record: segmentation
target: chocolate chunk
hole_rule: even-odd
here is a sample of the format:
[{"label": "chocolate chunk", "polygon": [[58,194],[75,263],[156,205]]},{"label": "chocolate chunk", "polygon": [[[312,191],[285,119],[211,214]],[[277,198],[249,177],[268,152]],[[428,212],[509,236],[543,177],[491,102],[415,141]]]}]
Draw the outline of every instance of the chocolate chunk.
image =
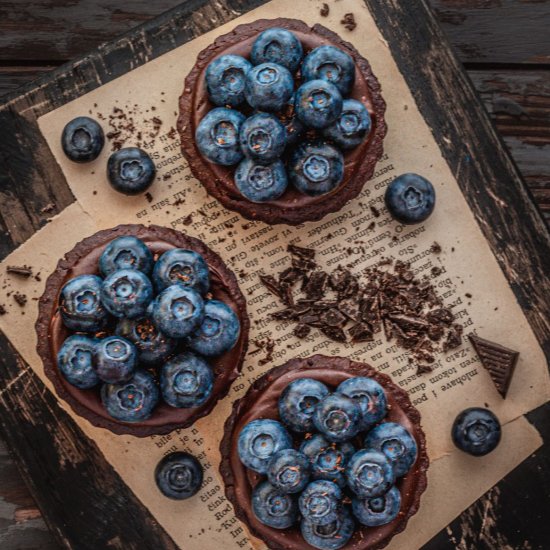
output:
[{"label": "chocolate chunk", "polygon": [[302,339],[309,335],[311,331],[311,330],[310,326],[303,324],[297,324],[293,332],[296,337]]},{"label": "chocolate chunk", "polygon": [[416,374],[419,375],[427,373],[433,372],[433,367],[429,366],[431,365],[426,365],[418,364]]},{"label": "chocolate chunk", "polygon": [[353,13],[347,13],[341,21],[341,24],[349,31],[353,31],[357,26],[354,15]]},{"label": "chocolate chunk", "polygon": [[428,322],[418,317],[408,315],[398,314],[389,314],[389,319],[400,326],[404,330],[427,331],[430,326]]},{"label": "chocolate chunk", "polygon": [[303,273],[304,275],[313,270],[317,267],[317,264],[312,260],[305,258],[297,257],[293,257],[291,261],[292,267],[299,271]]},{"label": "chocolate chunk", "polygon": [[304,289],[307,298],[313,300],[320,300],[324,296],[326,288],[328,277],[327,273],[321,271],[317,271],[312,273],[307,284]]},{"label": "chocolate chunk", "polygon": [[339,302],[337,306],[340,312],[350,319],[357,322],[361,321],[361,312],[359,303],[356,298],[349,298]]},{"label": "chocolate chunk", "polygon": [[349,329],[349,334],[351,338],[354,343],[370,341],[374,340],[373,332],[370,326],[366,323],[358,323]]},{"label": "chocolate chunk", "polygon": [[270,318],[274,320],[292,320],[296,318],[296,312],[292,309],[288,308],[288,309],[277,311],[270,314]]},{"label": "chocolate chunk", "polygon": [[30,277],[32,274],[32,269],[26,266],[7,266],[6,271],[7,273],[16,275],[21,277],[26,278]]},{"label": "chocolate chunk", "polygon": [[455,324],[451,327],[446,340],[443,344],[443,351],[446,352],[455,349],[460,346],[462,342],[462,338],[463,328],[461,325]]},{"label": "chocolate chunk", "polygon": [[303,274],[302,272],[292,267],[287,269],[280,273],[279,278],[279,283],[292,286],[293,285],[302,278]]},{"label": "chocolate chunk", "polygon": [[326,336],[330,339],[334,341],[343,343],[347,341],[346,335],[342,328],[338,327],[323,326],[319,328],[320,332]]},{"label": "chocolate chunk", "polygon": [[20,307],[24,307],[26,305],[27,301],[27,296],[18,292],[13,293],[13,297],[16,302]]},{"label": "chocolate chunk", "polygon": [[272,275],[266,275],[260,274],[259,276],[260,280],[265,287],[273,294],[278,297],[282,299],[283,297],[283,291],[280,286]]},{"label": "chocolate chunk", "polygon": [[436,325],[441,323],[445,325],[449,325],[453,322],[454,318],[453,313],[449,309],[443,308],[438,308],[427,313],[426,317],[429,322]]},{"label": "chocolate chunk", "polygon": [[346,317],[336,308],[331,308],[321,313],[320,318],[321,322],[328,326],[333,327],[340,327],[344,326],[347,321]]},{"label": "chocolate chunk", "polygon": [[289,244],[286,250],[296,257],[309,260],[313,260],[315,257],[315,250],[308,248],[297,246],[298,245]]}]

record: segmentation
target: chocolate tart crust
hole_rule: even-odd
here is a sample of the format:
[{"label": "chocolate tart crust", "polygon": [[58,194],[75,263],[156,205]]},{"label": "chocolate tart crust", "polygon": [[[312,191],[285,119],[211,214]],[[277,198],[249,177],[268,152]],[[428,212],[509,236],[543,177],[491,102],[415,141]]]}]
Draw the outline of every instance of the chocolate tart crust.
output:
[{"label": "chocolate tart crust", "polygon": [[[179,101],[179,114],[177,126],[181,139],[181,148],[193,174],[203,185],[207,191],[227,208],[238,212],[250,220],[259,220],[272,224],[283,223],[295,226],[306,221],[316,221],[328,214],[339,210],[349,201],[359,195],[364,185],[373,175],[376,164],[383,154],[383,140],[387,131],[384,115],[387,106],[381,95],[381,87],[368,62],[353,46],[325,27],[319,24],[310,27],[302,21],[284,18],[270,20],[262,19],[249,24],[239,25],[229,33],[219,37],[208,47],[199,54],[195,65],[185,80],[184,89]],[[263,203],[252,203],[239,193],[233,181],[234,167],[225,167],[212,164],[201,155],[195,143],[195,131],[199,121],[214,106],[209,102],[204,80],[204,72],[210,62],[221,54],[230,53],[248,56],[253,38],[264,30],[273,27],[281,27],[294,31],[302,42],[306,53],[317,46],[325,44],[335,45],[350,54],[356,65],[356,81],[350,97],[360,100],[367,106],[374,125],[368,138],[356,148],[350,151],[344,151],[345,167],[344,180],[333,192],[317,197],[310,197],[300,193],[290,185],[284,195],[277,200]]]},{"label": "chocolate tart crust", "polygon": [[250,471],[240,463],[237,450],[238,433],[245,424],[254,418],[269,418],[278,419],[277,400],[283,388],[295,378],[309,377],[322,381],[333,389],[343,380],[358,376],[371,377],[383,386],[387,394],[389,410],[386,420],[400,422],[413,434],[418,446],[418,457],[410,471],[396,483],[402,495],[402,508],[395,520],[384,526],[368,528],[356,523],[356,531],[344,549],[365,550],[377,550],[386,546],[394,536],[405,529],[409,519],[418,511],[421,496],[427,486],[427,470],[429,465],[425,436],[420,424],[420,413],[412,404],[407,393],[394,384],[389,377],[367,364],[352,361],[346,358],[316,355],[303,359],[293,359],[281,366],[274,368],[255,381],[244,396],[233,404],[233,409],[224,426],[224,436],[220,446],[221,456],[220,472],[225,484],[225,494],[234,507],[236,516],[245,524],[253,535],[264,540],[272,550],[305,550],[313,548],[302,538],[299,527],[283,530],[274,529],[262,524],[255,518],[250,505],[250,492],[263,477]]},{"label": "chocolate tart crust", "polygon": [[[77,414],[85,418],[94,426],[105,428],[116,434],[127,434],[139,437],[168,433],[177,428],[188,427],[198,419],[210,413],[218,401],[227,395],[233,382],[239,375],[248,346],[249,320],[246,307],[246,301],[240,290],[235,275],[226,266],[220,257],[199,240],[168,228],[153,225],[149,226],[129,224],[98,232],[80,242],[59,261],[55,270],[47,279],[44,292],[39,301],[39,313],[35,327],[38,339],[37,351],[42,360],[46,374],[53,384],[59,396],[66,401]],[[142,239],[156,256],[171,248],[185,248],[193,250],[202,255],[210,268],[211,276],[211,291],[213,296],[229,303],[238,314],[241,326],[240,338],[234,348],[221,356],[209,361],[215,373],[215,382],[212,396],[202,407],[179,409],[171,407],[165,403],[159,403],[148,420],[135,423],[124,423],[111,418],[102,406],[98,388],[81,390],[69,384],[59,372],[56,362],[57,352],[62,342],[70,332],[63,326],[58,309],[59,293],[65,282],[74,276],[85,273],[99,274],[97,264],[101,252],[115,237],[131,235]]]}]

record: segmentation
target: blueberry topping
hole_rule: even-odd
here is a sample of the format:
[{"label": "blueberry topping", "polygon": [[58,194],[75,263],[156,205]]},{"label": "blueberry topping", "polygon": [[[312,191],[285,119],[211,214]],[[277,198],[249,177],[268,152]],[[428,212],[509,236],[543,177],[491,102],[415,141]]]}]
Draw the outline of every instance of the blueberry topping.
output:
[{"label": "blueberry topping", "polygon": [[292,526],[298,520],[298,507],[295,499],[292,495],[286,494],[270,484],[268,481],[263,481],[254,488],[252,495],[252,510],[257,519],[262,523],[270,527],[277,529],[286,529]]},{"label": "blueberry topping", "polygon": [[352,499],[352,511],[358,521],[362,524],[368,527],[375,527],[387,524],[394,520],[397,516],[400,510],[401,504],[401,495],[397,487],[393,486],[387,493],[381,496],[361,500],[357,498]]},{"label": "blueberry topping", "polygon": [[396,177],[386,190],[385,197],[385,203],[388,210],[392,217],[403,224],[415,224],[423,222],[432,214],[435,204],[435,190],[432,184],[426,179],[416,174],[409,173]]},{"label": "blueberry topping", "polygon": [[95,365],[95,357],[96,347],[99,341],[97,339],[82,335],[77,334],[68,337],[63,343],[57,355],[57,364],[59,369],[67,381],[72,385],[81,389],[89,389],[95,386],[99,383],[99,378],[96,372]]},{"label": "blueberry topping", "polygon": [[297,91],[295,95],[295,112],[299,119],[307,126],[311,128],[318,129],[326,128],[333,123],[338,120],[342,112],[343,106],[342,96],[336,87],[331,83],[324,80],[312,80],[303,84]]},{"label": "blueberry topping", "polygon": [[392,465],[384,453],[367,449],[359,451],[352,456],[348,464],[346,471],[347,482],[350,489],[360,498],[369,498],[383,495],[388,491],[395,481],[395,474]]},{"label": "blueberry topping", "polygon": [[203,470],[201,465],[197,459],[191,454],[184,452],[173,452],[162,459],[158,464],[155,470],[155,479],[157,486],[163,495],[174,500],[183,500],[191,497],[197,493],[202,485],[203,477]]},{"label": "blueberry topping", "polygon": [[150,156],[144,151],[136,147],[129,147],[118,150],[112,153],[108,160],[107,167],[107,173],[108,179],[112,187],[117,191],[123,194],[130,195],[136,195],[145,192],[152,184],[155,178],[156,172],[155,166]]},{"label": "blueberry topping", "polygon": [[311,467],[309,459],[302,453],[293,449],[283,449],[273,455],[268,465],[267,476],[270,483],[275,487],[285,493],[297,493],[302,491],[308,483],[310,475]]},{"label": "blueberry topping", "polygon": [[327,525],[336,521],[342,506],[343,493],[338,485],[330,481],[322,480],[310,482],[301,494],[299,500],[299,508],[303,518],[317,525]]},{"label": "blueberry topping", "polygon": [[64,128],[61,139],[62,148],[66,156],[71,160],[75,162],[88,162],[96,159],[102,151],[104,144],[104,134],[102,128],[95,120],[88,117],[82,116],[71,120]]},{"label": "blueberry topping", "polygon": [[119,336],[110,336],[100,341],[96,348],[97,373],[100,379],[104,382],[115,384],[125,382],[132,378],[135,372],[137,365],[137,351],[132,343]]},{"label": "blueberry topping", "polygon": [[361,430],[367,430],[384,418],[387,412],[387,400],[384,390],[380,384],[371,378],[363,377],[354,377],[346,380],[337,387],[336,392],[352,399],[359,404],[362,413]]},{"label": "blueberry topping", "polygon": [[452,429],[452,439],[457,448],[473,456],[483,456],[494,450],[499,444],[501,437],[501,426],[499,420],[492,412],[487,409],[481,408],[468,408],[460,413],[455,420]]},{"label": "blueberry topping", "polygon": [[324,525],[313,524],[309,519],[303,519],[301,523],[301,532],[306,542],[312,546],[321,550],[336,550],[346,545],[354,534],[355,525],[352,516],[347,508],[342,508],[337,518],[334,522]]},{"label": "blueberry topping", "polygon": [[241,127],[240,134],[240,142],[242,151],[246,157],[260,164],[270,164],[281,156],[284,151],[286,144],[286,130],[277,117],[271,114],[265,113],[258,113],[245,120]]},{"label": "blueberry topping", "polygon": [[248,72],[246,80],[245,90],[245,94],[247,101],[252,108],[268,112],[281,110],[286,104],[293,92],[294,87],[294,83],[292,75],[286,67],[271,62],[261,64],[256,66]]},{"label": "blueberry topping", "polygon": [[314,411],[313,420],[316,429],[324,435],[326,439],[332,442],[339,442],[349,440],[357,434],[360,428],[361,416],[361,408],[356,402],[349,398],[338,394],[332,394],[325,397],[319,402]]},{"label": "blueberry topping", "polygon": [[329,126],[325,128],[323,132],[324,136],[331,140],[337,145],[343,149],[347,150],[355,148],[362,143],[371,130],[371,118],[369,113],[365,106],[359,101],[351,99],[343,100],[343,106],[342,111],[338,119]]},{"label": "blueberry topping", "polygon": [[355,67],[352,57],[337,47],[327,45],[316,47],[307,55],[302,65],[302,77],[304,81],[316,80],[319,79],[327,81],[336,86],[342,95],[347,95],[351,92],[355,79]]},{"label": "blueberry topping", "polygon": [[114,316],[118,318],[126,317],[131,319],[140,317],[144,315],[153,296],[153,287],[148,277],[143,273],[134,269],[127,269],[114,272],[103,281],[101,291],[101,300],[106,309]]},{"label": "blueberry topping", "polygon": [[246,75],[253,66],[243,57],[236,55],[229,54],[220,56],[208,65],[205,76],[206,84],[210,100],[214,104],[221,107],[226,106],[233,107],[237,107],[245,102],[244,90]]},{"label": "blueberry topping", "polygon": [[176,283],[195,290],[200,294],[204,294],[208,292],[210,285],[209,269],[207,264],[202,256],[196,252],[184,249],[172,249],[162,254],[155,265],[152,278],[156,289],[159,292]]},{"label": "blueberry topping", "polygon": [[99,262],[99,268],[101,273],[105,277],[118,270],[127,269],[136,269],[148,275],[152,272],[154,262],[152,253],[142,240],[132,236],[123,236],[114,239],[109,243],[101,255]]},{"label": "blueberry topping", "polygon": [[235,173],[235,183],[238,189],[244,197],[253,202],[262,202],[274,200],[282,196],[287,187],[288,183],[285,167],[282,161],[278,160],[269,165],[258,164],[250,159],[244,159],[239,165]]},{"label": "blueberry topping", "polygon": [[299,66],[303,56],[303,51],[302,44],[294,34],[286,29],[278,28],[271,28],[262,32],[255,40],[252,46],[251,54],[251,59],[254,65],[257,65],[268,62],[275,63],[283,66],[292,72],[296,72]]}]

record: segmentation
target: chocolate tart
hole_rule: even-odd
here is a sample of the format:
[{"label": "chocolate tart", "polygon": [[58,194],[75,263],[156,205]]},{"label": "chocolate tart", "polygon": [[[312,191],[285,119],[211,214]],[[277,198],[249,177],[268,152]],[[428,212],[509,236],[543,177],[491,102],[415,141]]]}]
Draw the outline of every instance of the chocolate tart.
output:
[{"label": "chocolate tart", "polygon": [[[37,351],[43,362],[45,371],[60,397],[68,403],[74,411],[95,426],[105,428],[117,434],[128,434],[140,437],[167,433],[177,428],[187,427],[200,418],[210,413],[218,400],[226,396],[233,382],[240,372],[248,344],[249,321],[245,299],[240,290],[235,276],[225,265],[220,257],[199,240],[168,228],[158,226],[120,225],[112,229],[100,231],[80,242],[58,262],[57,268],[47,279],[45,290],[39,301],[39,315],[35,326],[38,340]],[[163,402],[159,403],[148,420],[135,423],[125,423],[112,418],[104,408],[101,402],[99,389],[81,390],[68,383],[59,371],[56,362],[57,352],[70,331],[63,325],[58,306],[60,289],[70,279],[81,274],[98,274],[98,260],[104,249],[115,237],[132,235],[144,241],[156,258],[168,249],[183,248],[194,250],[203,256],[210,270],[212,296],[229,304],[239,316],[241,327],[239,340],[233,349],[209,361],[215,373],[215,381],[211,398],[200,407],[185,409],[174,408]]]},{"label": "chocolate tart", "polygon": [[281,392],[293,380],[304,377],[320,380],[332,389],[345,379],[361,376],[371,377],[383,386],[387,395],[389,412],[385,420],[401,423],[414,437],[418,446],[418,457],[410,471],[396,482],[402,498],[402,507],[396,519],[390,523],[379,527],[369,528],[357,524],[353,537],[343,548],[350,550],[373,550],[385,547],[395,535],[404,530],[410,517],[417,512],[422,494],[427,486],[427,472],[429,461],[426,450],[425,436],[420,425],[420,413],[413,406],[406,392],[395,385],[388,376],[380,373],[367,364],[355,362],[345,358],[317,355],[304,359],[294,359],[269,371],[252,385],[244,397],[234,403],[232,414],[225,423],[224,434],[220,449],[222,457],[220,472],[225,483],[225,494],[233,505],[237,516],[248,528],[253,535],[263,540],[273,550],[304,550],[313,549],[303,538],[298,525],[286,530],[276,530],[261,523],[255,518],[250,505],[251,491],[263,477],[247,469],[240,461],[237,450],[238,435],[243,427],[252,420],[259,418],[279,419],[277,404]]},{"label": "chocolate tart", "polygon": [[[343,41],[338,35],[319,24],[310,27],[300,20],[281,18],[270,20],[259,20],[252,23],[238,26],[231,32],[217,38],[214,43],[199,54],[195,65],[185,80],[184,90],[179,100],[179,116],[177,125],[181,140],[181,148],[193,174],[203,185],[209,194],[215,197],[227,208],[238,212],[248,219],[259,220],[272,224],[282,223],[296,225],[306,221],[316,221],[337,210],[360,193],[364,185],[373,175],[375,166],[383,153],[383,142],[387,129],[384,117],[386,105],[381,95],[381,88],[369,64],[350,43]],[[195,131],[200,121],[214,106],[209,100],[205,84],[205,71],[211,61],[223,54],[236,54],[248,58],[253,42],[258,34],[271,27],[282,27],[294,32],[303,45],[305,55],[319,45],[334,45],[347,52],[354,59],[356,70],[355,84],[349,97],[360,101],[367,107],[372,119],[372,129],[368,138],[356,148],[348,152],[343,151],[345,160],[344,180],[335,190],[322,196],[312,197],[302,194],[290,185],[280,199],[262,203],[253,203],[241,195],[233,181],[235,167],[222,166],[211,163],[202,156],[195,143]]]}]

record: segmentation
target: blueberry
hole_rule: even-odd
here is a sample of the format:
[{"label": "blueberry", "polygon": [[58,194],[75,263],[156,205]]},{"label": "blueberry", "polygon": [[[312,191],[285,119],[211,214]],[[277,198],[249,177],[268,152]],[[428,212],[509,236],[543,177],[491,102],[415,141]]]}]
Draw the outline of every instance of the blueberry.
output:
[{"label": "blueberry", "polygon": [[154,262],[152,253],[143,241],[133,236],[121,236],[111,241],[107,246],[101,255],[99,261],[99,268],[101,273],[105,277],[118,270],[127,269],[136,269],[148,275],[152,272]]},{"label": "blueberry", "polygon": [[57,364],[59,369],[68,382],[75,387],[82,389],[89,389],[97,385],[100,382],[95,369],[95,351],[99,340],[79,334],[70,336],[64,341],[57,355]]},{"label": "blueberry", "polygon": [[155,479],[157,486],[163,495],[174,500],[183,500],[191,497],[197,493],[202,485],[203,477],[203,470],[201,465],[197,459],[192,455],[185,452],[173,452],[161,459],[155,470]]},{"label": "blueberry", "polygon": [[301,523],[301,529],[302,535],[307,543],[312,546],[321,550],[336,550],[346,545],[353,535],[355,527],[355,523],[348,509],[343,508],[334,522],[326,525],[317,525],[304,518]]},{"label": "blueberry", "polygon": [[342,502],[343,494],[341,488],[333,482],[324,480],[310,482],[299,497],[299,508],[303,518],[317,525],[326,525],[336,521],[342,506]]},{"label": "blueberry", "polygon": [[342,112],[343,106],[342,96],[336,87],[331,83],[324,80],[312,80],[302,84],[295,94],[295,112],[298,117],[307,127],[315,129],[322,129],[326,128],[338,120]]},{"label": "blueberry", "polygon": [[298,509],[296,501],[292,495],[286,494],[270,484],[268,481],[263,481],[254,488],[251,501],[252,506],[252,510],[257,519],[263,524],[276,529],[286,529],[292,526],[298,520]]},{"label": "blueberry", "polygon": [[424,221],[432,214],[435,204],[435,190],[432,184],[426,179],[416,174],[408,173],[397,177],[388,186],[385,193],[385,203],[391,216],[402,224],[416,224]]},{"label": "blueberry", "polygon": [[267,473],[269,463],[273,455],[281,450],[292,448],[292,441],[290,435],[280,422],[269,419],[258,419],[250,422],[244,426],[239,435],[238,442],[238,451],[241,462],[247,467],[256,472],[264,474]]},{"label": "blueberry", "polygon": [[288,69],[281,65],[272,62],[259,64],[248,72],[246,80],[245,90],[245,94],[247,101],[252,108],[259,110],[272,112],[282,110],[293,93],[294,83],[292,75]]},{"label": "blueberry", "polygon": [[104,406],[109,414],[114,418],[120,421],[127,422],[138,422],[148,419],[159,400],[159,389],[153,377],[149,372],[138,370],[133,377],[129,381],[118,384],[104,384],[101,389],[101,398]]},{"label": "blueberry", "polygon": [[407,473],[416,460],[418,451],[416,441],[406,428],[399,424],[391,422],[386,422],[375,427],[367,434],[364,444],[366,448],[376,450],[384,453],[391,463],[396,477],[401,477]]},{"label": "blueberry", "polygon": [[257,203],[274,200],[283,195],[286,190],[288,183],[286,170],[283,162],[278,160],[269,165],[263,165],[249,159],[244,159],[239,165],[235,173],[235,185],[243,196],[249,200]]},{"label": "blueberry", "polygon": [[225,106],[236,107],[242,105],[245,101],[244,91],[246,75],[252,67],[251,63],[243,57],[231,54],[227,54],[219,57],[208,65],[205,76],[206,85],[210,100],[214,104],[221,107]]},{"label": "blueberry", "polygon": [[387,413],[387,400],[384,390],[380,384],[373,379],[365,377],[356,377],[345,380],[337,387],[336,392],[352,399],[358,403],[362,411],[361,431],[369,429],[385,417]]},{"label": "blueberry", "polygon": [[100,277],[93,275],[80,275],[68,281],[62,288],[60,294],[60,310],[62,319],[64,324],[68,329],[81,332],[96,332],[104,328],[108,321],[108,313],[101,302],[100,297],[102,282]]},{"label": "blueberry", "polygon": [[233,348],[238,339],[240,331],[240,324],[239,319],[231,307],[223,302],[216,300],[210,300],[205,302],[204,311],[204,317],[202,322],[198,329],[190,336],[189,343],[189,347],[198,353],[207,357],[219,356]]},{"label": "blueberry", "polygon": [[397,516],[400,510],[401,504],[401,494],[395,485],[385,495],[361,500],[357,498],[352,499],[352,509],[353,513],[359,522],[368,527],[375,527],[387,524],[394,520]]},{"label": "blueberry", "polygon": [[482,408],[468,408],[460,413],[456,418],[453,424],[452,431],[452,438],[455,445],[461,450],[473,456],[483,456],[494,450],[499,444],[501,437],[501,426],[497,417],[489,410]]},{"label": "blueberry", "polygon": [[323,134],[341,148],[346,150],[355,148],[362,143],[371,130],[371,118],[367,109],[361,102],[351,99],[343,100],[343,105],[342,112],[338,119],[329,126],[324,129]]},{"label": "blueberry", "polygon": [[155,264],[152,277],[156,290],[160,292],[169,286],[177,283],[195,290],[200,294],[204,294],[208,292],[210,285],[209,268],[203,257],[195,251],[183,249],[172,249],[163,253]]},{"label": "blueberry", "polygon": [[75,162],[88,162],[96,159],[102,151],[104,144],[104,134],[102,128],[95,120],[88,117],[82,116],[71,120],[64,128],[61,139],[62,148],[66,156],[71,160]]},{"label": "blueberry", "polygon": [[241,126],[245,119],[245,116],[236,110],[219,107],[208,112],[198,125],[195,136],[196,144],[203,156],[212,163],[228,166],[237,164],[244,157],[240,147],[239,136]]},{"label": "blueberry", "polygon": [[321,79],[331,83],[337,87],[342,95],[347,95],[351,92],[355,79],[355,67],[353,58],[342,50],[333,46],[326,45],[317,47],[308,54],[304,60],[301,71],[303,80],[306,81]]},{"label": "blueberry", "polygon": [[293,185],[301,192],[307,195],[316,196],[330,192],[340,184],[344,175],[344,159],[342,153],[336,148],[329,144],[317,141],[312,142],[304,142],[297,147],[292,154],[289,166],[290,179]]},{"label": "blueberry", "polygon": [[137,351],[134,345],[130,342],[119,336],[109,336],[100,341],[96,348],[96,367],[98,376],[103,382],[115,384],[125,382],[132,378],[135,372],[137,365]]},{"label": "blueberry", "polygon": [[200,295],[194,290],[179,284],[175,284],[163,290],[151,304],[150,309],[150,316],[157,329],[169,337],[174,338],[184,338],[194,332],[201,325],[204,315],[204,302]]},{"label": "blueberry", "polygon": [[107,173],[108,179],[112,187],[117,191],[126,195],[136,195],[145,192],[152,184],[155,178],[156,172],[155,166],[150,156],[144,151],[136,147],[129,147],[118,150],[112,153],[108,160],[107,167]]},{"label": "blueberry", "polygon": [[288,384],[281,394],[279,399],[278,406],[279,414],[282,421],[291,429],[297,432],[307,432],[313,430],[313,415],[316,407],[319,402],[330,393],[328,389],[322,382],[309,378],[301,378],[295,380]]},{"label": "blueberry", "polygon": [[246,157],[260,164],[270,164],[281,156],[284,151],[286,144],[286,130],[277,117],[268,113],[257,113],[246,119],[241,128],[239,137],[242,151]]},{"label": "blueberry", "polygon": [[171,359],[162,367],[160,381],[162,395],[166,403],[173,407],[182,408],[190,408],[197,407],[205,403],[211,397],[214,381],[214,374],[209,364],[202,358],[190,352],[186,351]]},{"label": "blueberry", "polygon": [[140,317],[144,315],[153,296],[153,287],[148,277],[143,273],[134,269],[127,269],[114,272],[103,281],[101,291],[101,300],[105,308],[114,316],[118,318],[125,317],[131,319]]},{"label": "blueberry", "polygon": [[384,453],[372,450],[363,449],[355,453],[351,458],[346,469],[346,477],[349,488],[360,498],[369,498],[383,495],[388,492],[395,480],[395,474],[391,463]]},{"label": "blueberry", "polygon": [[279,120],[284,125],[286,132],[286,147],[288,148],[294,146],[307,130],[306,126],[300,120],[296,115],[295,110],[295,93],[293,93],[288,101],[287,105],[284,110],[278,113]]},{"label": "blueberry", "polygon": [[285,493],[293,494],[301,492],[308,483],[311,470],[310,460],[302,453],[293,449],[284,449],[274,454],[268,464],[267,476],[270,483],[275,487]]},{"label": "blueberry", "polygon": [[146,317],[136,319],[121,319],[118,323],[116,327],[115,333],[131,342],[135,347],[137,351],[139,363],[148,366],[154,366],[165,360],[175,349],[177,345],[177,341],[166,336],[158,330],[150,319]]},{"label": "blueberry", "polygon": [[298,38],[291,32],[285,29],[275,27],[263,31],[255,40],[253,44],[250,56],[254,65],[257,65],[268,62],[276,63],[285,67],[292,72],[296,72],[303,57],[303,50],[302,45]]},{"label": "blueberry", "polygon": [[361,416],[361,408],[356,402],[349,398],[338,394],[332,394],[323,398],[316,407],[313,416],[313,421],[316,429],[324,435],[326,439],[332,442],[340,442],[348,440],[355,436],[358,432],[360,428]]}]

